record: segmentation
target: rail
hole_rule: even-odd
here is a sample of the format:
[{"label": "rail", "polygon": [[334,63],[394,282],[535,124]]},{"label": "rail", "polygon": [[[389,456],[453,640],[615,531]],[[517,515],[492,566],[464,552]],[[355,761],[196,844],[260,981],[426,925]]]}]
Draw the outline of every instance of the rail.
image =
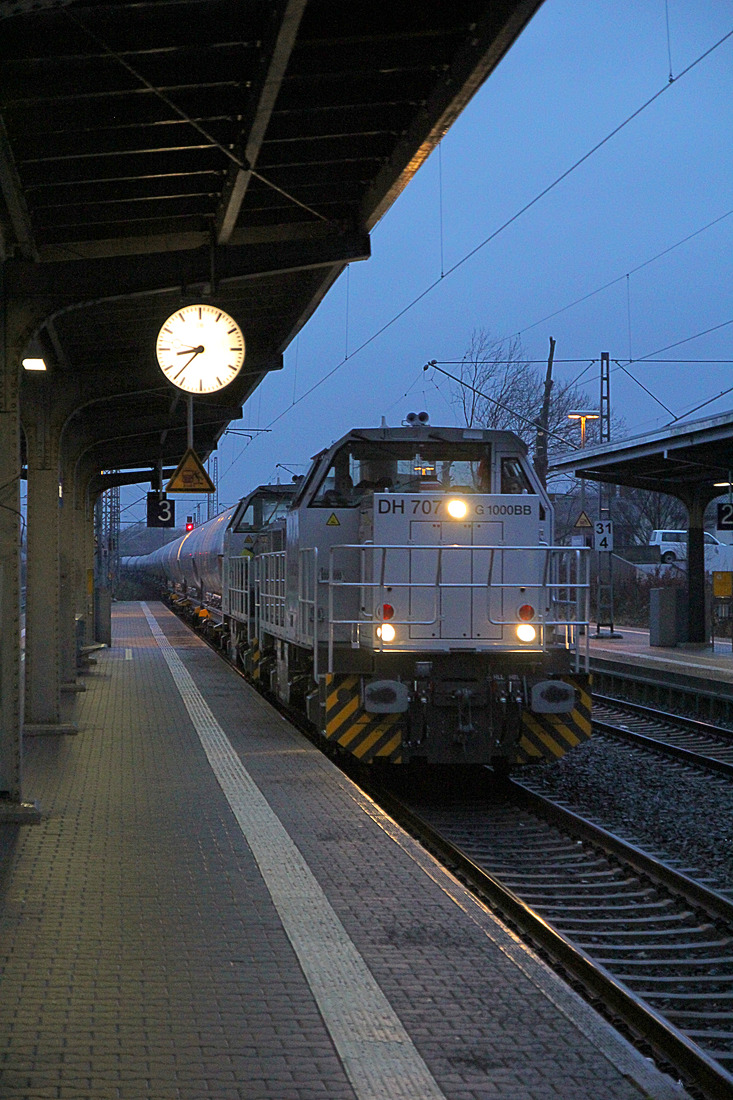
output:
[{"label": "rail", "polygon": [[[459,820],[451,831],[451,816],[441,812],[439,821],[431,821],[430,807],[379,787],[366,787],[369,794],[492,907],[498,908],[582,986],[593,1001],[603,1004],[684,1078],[711,1100],[733,1100],[733,1078],[727,1038],[729,1019],[720,1006],[721,973],[718,942],[730,934],[731,903],[609,833],[511,780],[509,790],[521,798],[502,801],[501,814],[487,824],[483,814],[479,828]],[[550,897],[545,883],[527,872],[533,850],[546,852],[554,883]],[[535,816],[540,829],[531,834],[526,815],[517,815],[523,805],[534,816],[534,804],[542,807]],[[651,902],[648,919],[628,921],[628,908],[643,910],[647,901]],[[609,859],[603,873],[604,895],[596,901],[599,860]],[[669,891],[671,896],[660,923],[657,891]],[[554,840],[543,832],[553,820],[561,831]],[[669,958],[675,953],[679,972],[669,979]],[[661,954],[666,961],[661,980],[656,962]],[[710,928],[722,920],[727,925],[711,936]],[[471,803],[470,821],[476,821],[475,803]],[[589,911],[579,913],[584,896]],[[658,953],[650,943],[665,945]],[[706,1014],[704,1025],[694,1019]]]}]

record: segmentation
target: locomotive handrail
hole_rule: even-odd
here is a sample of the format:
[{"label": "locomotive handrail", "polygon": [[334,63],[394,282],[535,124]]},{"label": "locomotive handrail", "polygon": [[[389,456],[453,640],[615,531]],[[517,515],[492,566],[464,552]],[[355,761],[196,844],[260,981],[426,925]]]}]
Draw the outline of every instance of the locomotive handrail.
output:
[{"label": "locomotive handrail", "polygon": [[[542,584],[522,584],[523,589],[542,589],[548,591],[551,601],[556,604],[575,605],[575,617],[568,616],[556,618],[541,617],[538,621],[543,629],[560,627],[565,629],[565,648],[575,651],[576,671],[579,671],[579,647],[580,629],[585,627],[585,664],[589,662],[589,645],[588,628],[590,616],[590,549],[586,547],[547,547],[548,553],[546,557]],[[516,619],[502,620],[492,617],[489,593],[493,590],[517,587],[515,583],[492,580],[495,552],[517,547],[496,547],[491,550],[487,583],[487,616],[492,625],[511,626],[516,624]],[[583,564],[584,580],[578,578],[552,581],[547,579],[553,551],[566,559],[568,569],[571,559],[575,560],[578,576]],[[553,590],[574,589],[574,595],[569,594],[563,599],[552,596]],[[543,546],[530,549],[545,549]],[[581,597],[584,607],[580,607]]]},{"label": "locomotive handrail", "polygon": [[[552,608],[538,608],[535,623],[540,628],[538,642],[526,644],[527,650],[544,651],[548,642],[547,631],[564,630],[564,647],[575,653],[575,665],[579,669],[581,628],[585,627],[585,656],[588,657],[589,550],[584,547],[537,545],[435,545],[355,543],[333,545],[329,549],[329,564],[325,578],[319,576],[317,547],[307,547],[299,549],[300,565],[297,595],[298,635],[312,643],[317,668],[319,640],[319,586],[327,586],[326,621],[328,668],[332,670],[337,627],[351,627],[351,646],[359,648],[359,629],[374,621],[362,608],[359,617],[336,617],[335,597],[336,589],[381,592],[378,602],[384,602],[388,590],[429,590],[433,592],[432,607],[421,609],[421,617],[390,619],[391,625],[412,627],[431,626],[441,621],[440,600],[443,592],[454,590],[487,592],[487,621],[496,627],[516,626],[517,619],[500,619],[492,615],[490,593],[521,589],[546,592]],[[258,557],[255,581],[258,636],[261,624],[279,635],[286,626],[286,606],[285,551],[272,551]],[[541,553],[544,557],[541,581],[522,583],[495,579],[496,553]],[[455,551],[489,554],[486,581],[444,581],[444,560]],[[387,572],[389,550],[414,554],[435,554],[435,571],[429,580],[390,578]],[[337,578],[335,558],[340,552],[359,552],[360,576],[355,581]],[[553,563],[567,575],[552,580]],[[372,558],[372,576],[377,575],[377,580],[367,579],[367,563]],[[377,647],[384,653],[386,643],[380,638]],[[571,562],[575,564],[574,577],[569,576]],[[313,626],[309,622],[309,612],[312,608]],[[395,650],[388,642],[386,650]]]},{"label": "locomotive handrail", "polygon": [[238,622],[248,623],[249,617],[249,595],[252,579],[252,558],[244,555],[233,555],[225,559],[225,567],[222,571],[222,609]]},{"label": "locomotive handrail", "polygon": [[256,589],[259,593],[258,610],[258,621],[270,626],[281,628],[285,625],[286,585],[285,569],[286,551],[273,551],[259,556],[258,561],[262,566],[258,570]]},{"label": "locomotive handrail", "polygon": [[[434,589],[433,618],[390,619],[393,626],[431,626],[439,620],[439,598],[443,590],[487,590],[487,619],[494,626],[516,626],[516,619],[502,620],[492,618],[490,610],[490,592],[517,588],[547,591],[553,605],[575,605],[566,615],[544,616],[541,608],[537,622],[542,629],[537,648],[544,650],[547,644],[546,629],[565,628],[565,648],[575,651],[576,667],[579,667],[579,650],[580,628],[586,627],[585,649],[587,662],[589,646],[587,634],[590,589],[588,548],[542,545],[472,545],[452,544],[433,545],[360,543],[356,544],[337,544],[329,548],[328,578],[319,582],[328,585],[328,652],[330,669],[333,660],[334,628],[338,626],[362,627],[373,620],[364,615],[358,618],[336,618],[334,614],[334,593],[337,588],[366,590],[407,589]],[[492,576],[496,551],[542,553],[544,557],[543,582],[529,583],[496,581]],[[387,583],[386,570],[387,553],[391,551],[430,552],[436,554],[435,579],[426,581],[390,579]],[[456,582],[443,580],[443,553],[456,550],[466,552],[488,552],[490,556],[487,579],[479,582]],[[361,563],[359,580],[340,580],[335,577],[335,555],[340,551],[359,551]],[[574,559],[579,575],[584,561],[583,578],[550,580],[549,575],[553,558],[558,559]],[[366,580],[365,560],[369,551],[381,554],[378,580]],[[356,632],[352,629],[352,645],[357,645]],[[558,598],[561,591],[568,591],[566,598]],[[380,639],[379,650],[384,652],[384,642]]]},{"label": "locomotive handrail", "polygon": [[[317,579],[318,553],[318,547],[307,547],[299,550],[299,558],[301,563],[298,580],[298,633],[300,637],[309,637],[308,620],[306,614],[308,608],[312,606],[313,612],[313,675],[317,683],[318,675],[318,587]],[[313,558],[312,569],[312,597],[307,596],[307,581],[308,577],[307,558],[310,554]]]}]

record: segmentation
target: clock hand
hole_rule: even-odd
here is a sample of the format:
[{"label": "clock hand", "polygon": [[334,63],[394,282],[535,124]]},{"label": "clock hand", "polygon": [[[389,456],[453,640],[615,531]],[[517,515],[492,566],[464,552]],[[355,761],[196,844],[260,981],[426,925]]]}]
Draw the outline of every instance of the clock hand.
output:
[{"label": "clock hand", "polygon": [[[177,373],[171,380],[175,382],[186,369],[196,356],[205,350],[204,345],[200,345],[195,349],[186,349],[194,352],[186,362],[185,362]],[[176,353],[180,355],[184,353]]]}]

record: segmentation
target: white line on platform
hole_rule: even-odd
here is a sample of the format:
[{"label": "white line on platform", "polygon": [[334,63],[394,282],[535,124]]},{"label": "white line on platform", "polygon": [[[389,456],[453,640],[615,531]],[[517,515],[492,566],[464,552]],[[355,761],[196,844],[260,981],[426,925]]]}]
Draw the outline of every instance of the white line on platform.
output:
[{"label": "white line on platform", "polygon": [[356,1094],[359,1100],[446,1100],[444,1096],[293,841],[243,765],[191,677],[145,603],[140,604],[185,705],[212,768],[252,852]]},{"label": "white line on platform", "polygon": [[131,648],[125,648],[125,660],[132,660],[133,658],[133,653]]}]

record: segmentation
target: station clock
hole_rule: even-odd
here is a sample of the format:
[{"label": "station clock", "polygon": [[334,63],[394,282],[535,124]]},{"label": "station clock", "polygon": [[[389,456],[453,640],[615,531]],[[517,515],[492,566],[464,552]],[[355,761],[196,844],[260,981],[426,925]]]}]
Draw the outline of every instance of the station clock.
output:
[{"label": "station clock", "polygon": [[245,355],[245,340],[241,329],[235,320],[221,309],[211,304],[195,304],[182,307],[168,317],[161,327],[156,344],[156,352],[159,366],[169,381],[183,391],[194,394],[213,393],[230,384],[242,369]]}]

